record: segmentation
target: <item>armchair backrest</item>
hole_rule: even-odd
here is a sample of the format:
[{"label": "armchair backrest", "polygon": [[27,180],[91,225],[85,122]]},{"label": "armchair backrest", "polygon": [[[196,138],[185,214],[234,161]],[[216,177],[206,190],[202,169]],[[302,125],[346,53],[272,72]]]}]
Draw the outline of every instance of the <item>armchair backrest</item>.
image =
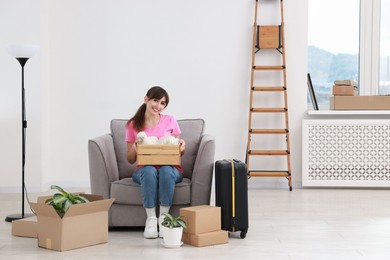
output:
[{"label": "armchair backrest", "polygon": [[[186,143],[186,150],[182,158],[181,164],[184,172],[184,177],[191,178],[193,169],[200,144],[201,138],[204,132],[204,126],[205,124],[203,119],[184,119],[182,120],[178,120],[178,123],[182,132],[181,137]],[[114,147],[116,155],[118,165],[119,173],[119,178],[131,177],[136,168],[136,164],[132,165],[127,161],[127,144],[125,140],[126,124],[128,120],[122,119],[112,119],[111,122],[111,133],[113,137]]]}]

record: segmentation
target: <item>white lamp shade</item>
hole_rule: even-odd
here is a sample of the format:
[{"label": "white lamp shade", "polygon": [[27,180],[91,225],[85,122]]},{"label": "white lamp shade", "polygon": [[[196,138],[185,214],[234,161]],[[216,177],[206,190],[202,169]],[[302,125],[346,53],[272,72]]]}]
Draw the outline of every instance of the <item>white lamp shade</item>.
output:
[{"label": "white lamp shade", "polygon": [[18,45],[14,44],[16,45],[10,45],[9,47],[9,51],[12,56],[16,58],[30,58],[39,50],[39,46],[37,45]]}]

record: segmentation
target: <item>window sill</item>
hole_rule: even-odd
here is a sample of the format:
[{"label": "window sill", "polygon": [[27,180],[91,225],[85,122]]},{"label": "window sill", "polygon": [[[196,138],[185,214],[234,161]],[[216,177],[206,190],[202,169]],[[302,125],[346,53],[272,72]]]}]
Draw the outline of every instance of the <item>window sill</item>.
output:
[{"label": "window sill", "polygon": [[313,110],[309,109],[311,110],[307,110],[307,114],[310,115],[390,115],[390,110]]}]

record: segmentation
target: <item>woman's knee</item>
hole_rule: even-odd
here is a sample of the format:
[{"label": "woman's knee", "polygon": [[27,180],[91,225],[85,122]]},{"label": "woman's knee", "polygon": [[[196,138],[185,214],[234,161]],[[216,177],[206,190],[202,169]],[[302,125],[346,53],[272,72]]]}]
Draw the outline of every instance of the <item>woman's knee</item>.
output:
[{"label": "woman's knee", "polygon": [[176,183],[181,181],[182,177],[181,173],[174,167],[170,166],[162,166],[159,171],[159,177],[160,181],[163,180],[176,182]]},{"label": "woman's knee", "polygon": [[140,181],[143,182],[156,182],[158,178],[158,173],[157,169],[153,166],[144,166],[138,171],[141,171],[140,177]]}]

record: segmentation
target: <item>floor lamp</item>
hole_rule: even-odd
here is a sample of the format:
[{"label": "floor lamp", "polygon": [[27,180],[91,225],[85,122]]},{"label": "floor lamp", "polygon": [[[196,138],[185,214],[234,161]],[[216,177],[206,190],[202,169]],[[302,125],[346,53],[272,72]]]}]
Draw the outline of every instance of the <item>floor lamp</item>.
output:
[{"label": "floor lamp", "polygon": [[25,99],[24,76],[24,67],[26,63],[38,50],[40,46],[34,45],[10,45],[10,51],[11,55],[17,59],[21,66],[22,76],[22,214],[13,214],[6,217],[5,221],[10,222],[14,220],[21,219],[28,217],[33,216],[33,214],[25,214],[24,210],[25,192],[25,174],[24,170],[25,166],[26,142],[26,133],[27,123],[25,109]]}]

